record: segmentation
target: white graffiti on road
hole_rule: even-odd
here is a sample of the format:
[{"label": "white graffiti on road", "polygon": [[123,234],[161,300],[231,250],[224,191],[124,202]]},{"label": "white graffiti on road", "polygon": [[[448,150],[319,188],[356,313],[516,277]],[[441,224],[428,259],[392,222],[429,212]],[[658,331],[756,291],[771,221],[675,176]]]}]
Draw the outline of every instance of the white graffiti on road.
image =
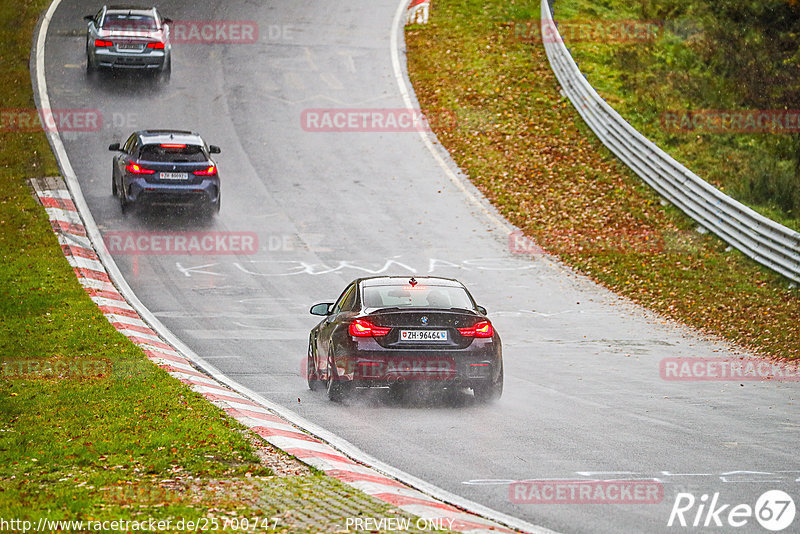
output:
[{"label": "white graffiti on road", "polygon": [[456,262],[432,258],[423,261],[422,267],[407,261],[400,261],[396,258],[389,258],[381,263],[346,260],[339,260],[330,264],[309,262],[298,260],[254,260],[249,262],[215,263],[187,267],[178,262],[175,267],[188,278],[195,275],[226,276],[218,271],[230,265],[239,272],[252,276],[265,277],[282,277],[304,275],[316,276],[351,271],[373,275],[388,273],[399,274],[405,273],[416,274],[429,274],[449,270],[476,271],[521,271],[535,268],[536,264],[505,258],[489,258],[467,259]]},{"label": "white graffiti on road", "polygon": [[184,267],[180,262],[176,262],[176,268],[183,274],[187,277],[191,277],[193,273],[194,274],[200,274],[214,276],[224,276],[223,274],[204,270],[208,268],[218,265],[214,263],[193,267]]}]

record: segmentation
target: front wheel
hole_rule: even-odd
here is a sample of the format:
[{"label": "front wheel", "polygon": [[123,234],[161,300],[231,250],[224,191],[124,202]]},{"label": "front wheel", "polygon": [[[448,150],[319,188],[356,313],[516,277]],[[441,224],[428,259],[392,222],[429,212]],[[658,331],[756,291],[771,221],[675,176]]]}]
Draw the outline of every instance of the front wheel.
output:
[{"label": "front wheel", "polygon": [[503,368],[501,367],[498,379],[494,382],[477,385],[472,387],[475,398],[481,402],[491,402],[500,399],[503,393],[503,385],[504,379],[503,372]]}]

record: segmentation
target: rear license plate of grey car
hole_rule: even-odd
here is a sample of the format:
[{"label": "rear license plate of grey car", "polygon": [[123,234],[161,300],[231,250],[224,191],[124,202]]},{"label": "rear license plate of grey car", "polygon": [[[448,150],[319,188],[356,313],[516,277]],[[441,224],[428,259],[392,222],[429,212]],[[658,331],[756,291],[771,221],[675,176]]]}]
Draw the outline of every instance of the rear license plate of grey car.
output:
[{"label": "rear license plate of grey car", "polygon": [[160,178],[164,180],[188,180],[188,173],[174,172],[160,172]]}]

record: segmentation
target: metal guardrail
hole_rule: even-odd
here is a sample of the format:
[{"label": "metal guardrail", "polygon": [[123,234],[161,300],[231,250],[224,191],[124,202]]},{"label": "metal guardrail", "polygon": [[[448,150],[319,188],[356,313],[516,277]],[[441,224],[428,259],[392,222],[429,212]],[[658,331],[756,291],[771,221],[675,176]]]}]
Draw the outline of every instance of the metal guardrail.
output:
[{"label": "metal guardrail", "polygon": [[567,49],[557,29],[547,0],[541,0],[541,19],[544,47],[552,68],[565,93],[584,120],[605,145],[651,187],[697,222],[699,226],[713,233],[754,260],[796,282],[800,282],[800,234],[761,215],[715,188],[682,165],[637,131],[600,97],[583,75]]}]

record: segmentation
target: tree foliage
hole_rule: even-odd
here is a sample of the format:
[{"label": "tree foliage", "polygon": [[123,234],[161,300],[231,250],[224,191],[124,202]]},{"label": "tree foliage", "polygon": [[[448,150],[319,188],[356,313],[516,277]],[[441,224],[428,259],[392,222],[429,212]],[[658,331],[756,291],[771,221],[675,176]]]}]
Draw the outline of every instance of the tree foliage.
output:
[{"label": "tree foliage", "polygon": [[[638,105],[647,106],[646,99],[655,93],[672,91],[690,102],[693,109],[800,110],[800,0],[639,0],[638,7],[642,18],[664,20],[669,37],[658,45],[624,49],[616,56],[619,63],[628,73],[627,87],[648,88]],[[742,173],[739,182],[730,188],[745,202],[778,208],[791,218],[800,219],[800,134],[770,132],[759,134],[760,138],[732,139],[728,144],[731,151],[748,150],[749,161],[736,160]]]}]

